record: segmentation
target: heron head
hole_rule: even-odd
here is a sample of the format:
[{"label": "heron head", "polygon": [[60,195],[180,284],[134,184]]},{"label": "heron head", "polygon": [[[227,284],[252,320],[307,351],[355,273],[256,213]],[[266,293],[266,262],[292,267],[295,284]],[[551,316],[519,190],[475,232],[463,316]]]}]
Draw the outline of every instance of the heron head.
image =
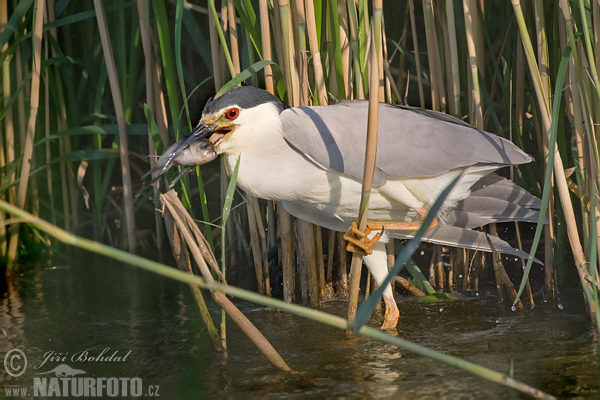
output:
[{"label": "heron head", "polygon": [[235,88],[216,98],[211,98],[204,107],[199,123],[188,138],[184,140],[168,155],[167,168],[184,151],[192,144],[200,139],[208,137],[213,144],[217,153],[222,153],[225,145],[241,127],[260,127],[265,123],[263,110],[265,106],[276,110],[277,114],[289,107],[276,97],[263,89],[247,86]]}]

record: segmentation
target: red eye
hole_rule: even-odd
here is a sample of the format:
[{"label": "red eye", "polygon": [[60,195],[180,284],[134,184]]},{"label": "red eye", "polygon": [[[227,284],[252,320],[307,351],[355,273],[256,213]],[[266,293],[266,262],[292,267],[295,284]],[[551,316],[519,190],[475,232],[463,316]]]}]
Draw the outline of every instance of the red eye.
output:
[{"label": "red eye", "polygon": [[231,108],[225,114],[228,119],[232,120],[238,117],[239,113],[239,109],[235,108]]}]

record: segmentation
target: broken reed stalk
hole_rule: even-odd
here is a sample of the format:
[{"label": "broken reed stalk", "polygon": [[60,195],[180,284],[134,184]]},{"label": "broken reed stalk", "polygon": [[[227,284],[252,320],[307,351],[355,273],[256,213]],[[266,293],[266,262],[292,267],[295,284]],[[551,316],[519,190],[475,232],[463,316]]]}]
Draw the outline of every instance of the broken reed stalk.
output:
[{"label": "broken reed stalk", "polygon": [[[492,251],[492,255],[497,288],[499,299],[499,305],[503,305],[503,295],[502,288],[504,287],[509,295],[511,303],[516,302],[516,306],[519,310],[523,310],[523,305],[520,299],[517,299],[517,293],[502,263],[500,254],[496,250],[488,235],[485,236]],[[497,236],[497,232],[495,232],[495,226],[493,229],[493,235]]]},{"label": "broken reed stalk", "polygon": [[[212,257],[211,263],[217,263],[213,255],[206,249],[203,253],[197,243],[203,243],[203,235],[195,223],[181,203],[175,192],[173,190],[161,195],[161,201],[169,210],[196,262],[204,279],[208,282],[215,282],[208,267],[205,257]],[[291,370],[275,349],[263,335],[233,303],[222,292],[212,292],[213,298],[238,326],[251,340],[272,364],[277,368],[286,371]]]},{"label": "broken reed stalk", "polygon": [[[380,49],[380,43],[375,39],[381,37],[377,32],[377,28],[381,29],[382,0],[375,0],[373,4],[374,27],[372,33],[372,44],[370,58],[370,85],[367,134],[365,153],[365,162],[359,213],[358,218],[360,230],[364,231],[367,223],[369,198],[375,169],[377,148],[379,99],[379,70],[377,66]],[[350,284],[348,304],[348,320],[353,321],[356,315],[362,263],[362,256],[353,252],[352,257],[350,277]]]},{"label": "broken reed stalk", "polygon": [[425,293],[418,288],[405,278],[401,276],[396,276],[395,279],[396,283],[397,283],[412,294],[413,295],[419,297],[425,297],[426,295]]},{"label": "broken reed stalk", "polygon": [[[172,252],[179,269],[193,275],[192,266],[188,250],[182,237],[182,228],[175,222],[175,218],[169,208],[165,208],[163,212],[165,226],[168,238],[171,245]],[[190,284],[189,286],[200,312],[201,317],[207,328],[207,333],[215,351],[221,352],[225,351],[220,339],[219,333],[210,314],[199,287]]]}]

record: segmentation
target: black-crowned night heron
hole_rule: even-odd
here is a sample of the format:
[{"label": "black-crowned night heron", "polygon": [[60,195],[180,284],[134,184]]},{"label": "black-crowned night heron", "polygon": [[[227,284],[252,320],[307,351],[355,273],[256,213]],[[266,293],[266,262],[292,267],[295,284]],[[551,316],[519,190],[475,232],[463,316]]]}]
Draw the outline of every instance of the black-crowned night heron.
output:
[{"label": "black-crowned night heron", "polygon": [[[511,182],[491,173],[501,167],[531,162],[532,158],[510,142],[500,137],[477,129],[453,117],[433,111],[385,104],[379,104],[379,132],[375,172],[368,213],[369,225],[375,230],[385,228],[383,238],[372,245],[372,254],[362,256],[364,262],[379,285],[388,274],[385,247],[387,237],[411,238],[422,218],[444,188],[458,175],[462,176],[444,203],[438,217],[438,224],[427,232],[423,240],[438,244],[490,251],[485,234],[470,229],[490,223],[520,220],[535,221],[538,213],[529,209],[539,207],[539,200]],[[282,202],[284,208],[294,216],[332,230],[346,232],[357,218],[364,168],[368,101],[343,101],[335,105],[291,108],[268,92],[254,87],[239,87],[207,102],[197,129],[169,154],[165,170],[189,145],[208,135],[218,154],[223,154],[228,171],[233,171],[236,161],[241,156],[236,184],[254,196]],[[389,285],[383,294],[386,308],[383,330],[396,327],[399,313]],[[497,238],[490,238],[499,252],[524,257],[528,256]],[[410,225],[388,224],[399,221]]]}]

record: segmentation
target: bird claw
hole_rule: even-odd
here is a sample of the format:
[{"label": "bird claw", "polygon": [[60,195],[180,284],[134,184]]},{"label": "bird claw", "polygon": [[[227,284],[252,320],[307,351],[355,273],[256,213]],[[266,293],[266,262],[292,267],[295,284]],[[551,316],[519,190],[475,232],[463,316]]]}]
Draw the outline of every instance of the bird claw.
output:
[{"label": "bird claw", "polygon": [[347,251],[364,255],[369,255],[373,253],[371,247],[382,237],[383,229],[370,239],[368,237],[372,231],[369,227],[366,227],[364,231],[360,230],[356,222],[352,222],[352,227],[342,236],[348,243],[346,249]]}]

